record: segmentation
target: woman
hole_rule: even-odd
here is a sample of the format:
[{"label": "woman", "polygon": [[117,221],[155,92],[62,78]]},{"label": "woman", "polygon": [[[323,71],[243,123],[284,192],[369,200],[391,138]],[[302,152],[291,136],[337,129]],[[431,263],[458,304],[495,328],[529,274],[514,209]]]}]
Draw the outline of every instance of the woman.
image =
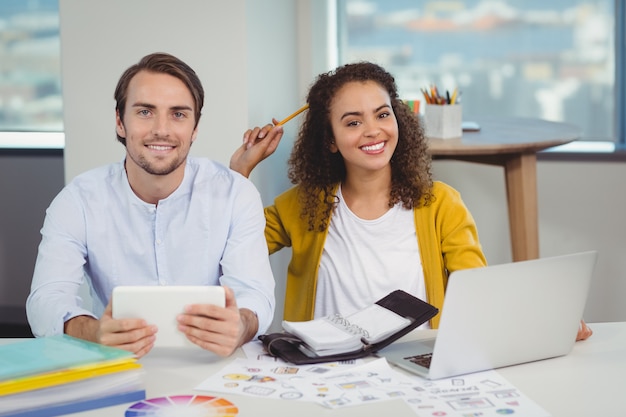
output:
[{"label": "woman", "polygon": [[[292,246],[292,257],[288,268],[284,314],[284,320],[303,321],[336,313],[347,315],[376,301],[393,290],[400,288],[442,309],[448,275],[455,270],[486,266],[486,260],[479,242],[475,223],[458,192],[446,184],[432,180],[430,156],[427,151],[427,140],[419,120],[399,98],[394,77],[374,63],[362,62],[342,66],[333,71],[320,75],[310,89],[307,99],[309,107],[289,160],[289,178],[295,186],[276,198],[274,204],[265,208],[266,224],[265,234],[270,253]],[[283,133],[281,126],[267,126],[246,131],[243,146],[236,151],[231,160],[231,167],[247,176],[258,162],[273,153]],[[440,314],[430,321],[431,328],[438,328]]]}]

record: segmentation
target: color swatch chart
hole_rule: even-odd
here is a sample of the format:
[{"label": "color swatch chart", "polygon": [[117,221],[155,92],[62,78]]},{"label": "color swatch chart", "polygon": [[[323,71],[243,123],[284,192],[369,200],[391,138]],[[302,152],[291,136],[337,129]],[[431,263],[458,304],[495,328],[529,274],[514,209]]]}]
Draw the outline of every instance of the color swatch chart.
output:
[{"label": "color swatch chart", "polygon": [[238,408],[228,400],[218,397],[198,395],[179,395],[173,396],[161,397],[143,400],[132,405],[125,411],[125,417],[171,417],[175,416],[200,417],[235,417],[238,413]]}]

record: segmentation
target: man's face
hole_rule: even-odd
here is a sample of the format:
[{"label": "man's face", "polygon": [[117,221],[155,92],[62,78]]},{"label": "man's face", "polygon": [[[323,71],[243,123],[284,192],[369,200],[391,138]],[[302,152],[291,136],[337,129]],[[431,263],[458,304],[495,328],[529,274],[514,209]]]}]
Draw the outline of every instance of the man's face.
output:
[{"label": "man's face", "polygon": [[173,173],[182,173],[192,143],[195,139],[197,132],[194,111],[194,102],[191,93],[182,81],[168,74],[141,71],[133,77],[129,85],[125,112],[122,119],[118,113],[116,120],[116,129],[118,134],[126,139],[127,156],[126,161],[126,170],[136,172],[140,170],[152,175],[169,175]]}]

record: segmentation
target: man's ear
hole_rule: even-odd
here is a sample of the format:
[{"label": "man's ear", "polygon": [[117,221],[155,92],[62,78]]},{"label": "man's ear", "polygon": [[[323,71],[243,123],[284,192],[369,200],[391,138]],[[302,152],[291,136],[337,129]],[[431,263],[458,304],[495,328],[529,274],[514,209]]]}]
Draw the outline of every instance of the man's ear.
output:
[{"label": "man's ear", "polygon": [[126,136],[125,128],[119,114],[119,110],[116,110],[116,132],[120,137],[125,138]]}]

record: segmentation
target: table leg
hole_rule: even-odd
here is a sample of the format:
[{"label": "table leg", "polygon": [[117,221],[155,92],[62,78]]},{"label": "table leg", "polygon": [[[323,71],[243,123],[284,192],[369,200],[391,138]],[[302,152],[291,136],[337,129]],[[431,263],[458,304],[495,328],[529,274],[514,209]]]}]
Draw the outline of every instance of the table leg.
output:
[{"label": "table leg", "polygon": [[523,153],[514,156],[507,160],[504,166],[505,170],[506,185],[512,252],[513,261],[520,261],[539,258],[537,183],[536,163],[537,158],[535,153]]}]

